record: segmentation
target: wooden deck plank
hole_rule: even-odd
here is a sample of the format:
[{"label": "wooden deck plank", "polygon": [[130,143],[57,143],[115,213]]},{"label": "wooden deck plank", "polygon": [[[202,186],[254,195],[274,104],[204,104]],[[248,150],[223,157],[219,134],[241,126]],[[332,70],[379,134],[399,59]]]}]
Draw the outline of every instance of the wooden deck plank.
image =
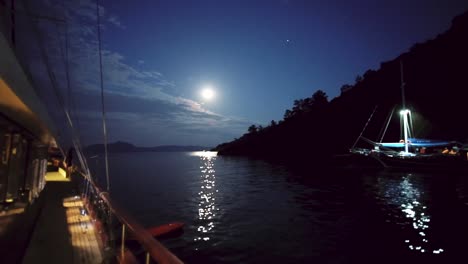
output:
[{"label": "wooden deck plank", "polygon": [[83,206],[83,203],[79,197],[72,195],[71,188],[71,183],[65,182],[48,182],[45,190],[47,195],[45,205],[40,216],[24,258],[22,263],[72,263],[76,264],[87,263],[103,263],[103,255],[97,239],[97,234],[91,222],[91,218],[87,215],[82,215],[80,210]]},{"label": "wooden deck plank", "polygon": [[77,199],[73,202],[66,201],[64,204],[66,207],[69,224],[69,231],[70,229],[72,243],[75,255],[77,256],[78,263],[101,263],[103,258],[97,239],[97,235],[88,215],[81,215],[80,209],[81,209],[83,205],[82,201]]},{"label": "wooden deck plank", "polygon": [[41,194],[44,199],[44,203],[37,221],[24,257],[23,258],[23,263],[44,263],[44,261],[48,263],[69,263],[73,256],[73,248],[70,240],[64,207],[62,205],[62,199],[70,194],[73,189],[71,183],[65,182],[48,182],[44,190]]}]

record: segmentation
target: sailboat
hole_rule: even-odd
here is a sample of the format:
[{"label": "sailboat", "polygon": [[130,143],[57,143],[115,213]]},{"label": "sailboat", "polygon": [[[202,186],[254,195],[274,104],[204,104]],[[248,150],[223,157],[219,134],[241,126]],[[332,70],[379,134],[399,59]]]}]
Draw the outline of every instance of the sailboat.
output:
[{"label": "sailboat", "polygon": [[[446,170],[468,168],[468,155],[466,151],[467,147],[461,143],[456,141],[446,141],[414,138],[412,131],[412,111],[406,107],[405,100],[405,84],[403,78],[403,64],[400,62],[401,76],[402,108],[399,112],[400,116],[400,124],[402,133],[402,139],[397,142],[383,142],[384,132],[379,142],[373,141],[363,136],[363,132],[373,115],[376,109],[375,109],[361,133],[350,150],[351,155],[356,157],[357,163],[386,168],[407,169],[448,169]],[[356,147],[359,142],[364,142],[373,147],[370,148],[360,148]],[[387,121],[386,129],[393,114],[393,110]]]}]

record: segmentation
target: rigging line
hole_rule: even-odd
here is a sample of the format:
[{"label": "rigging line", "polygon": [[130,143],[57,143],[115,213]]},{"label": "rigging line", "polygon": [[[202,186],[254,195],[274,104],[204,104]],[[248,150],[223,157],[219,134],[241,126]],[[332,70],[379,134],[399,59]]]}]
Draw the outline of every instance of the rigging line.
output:
[{"label": "rigging line", "polygon": [[[90,190],[90,185],[91,179],[85,178],[86,183],[86,187],[84,191],[85,191],[85,197],[88,197]],[[89,157],[90,160],[93,159],[95,160],[96,167],[95,165],[96,171],[99,167],[99,155],[97,155]],[[97,171],[96,174],[98,174]]]},{"label": "rigging line", "polygon": [[75,114],[72,107],[73,95],[72,97],[71,86],[69,70],[69,63],[68,44],[68,25],[66,22],[65,27],[65,54],[64,54],[66,78],[67,85],[68,101],[68,106],[72,119]]},{"label": "rigging line", "polygon": [[[71,116],[73,116],[73,114],[71,110],[71,98],[70,85],[68,67],[68,50],[65,50],[60,40],[60,38],[58,38],[58,44],[62,59],[63,64],[65,69],[66,87],[67,91],[67,98],[65,99],[68,99],[65,105],[67,109]],[[55,22],[57,33],[59,35],[60,35],[59,24],[60,23]],[[68,32],[66,24],[65,25],[65,42],[67,42],[67,37]],[[64,44],[67,45],[67,43]]]},{"label": "rigging line", "polygon": [[[110,193],[110,187],[109,170],[108,159],[107,138],[106,117],[104,95],[103,73],[102,60],[101,34],[100,25],[99,2],[99,0],[96,0],[96,5],[97,27],[98,42],[99,62],[100,81],[101,91],[101,97],[102,115],[102,119],[104,146],[105,169],[106,179],[106,190],[109,195]],[[110,241],[114,241],[115,237],[114,238],[114,233],[112,229],[112,212],[110,207],[108,207],[108,232],[110,239]]]},{"label": "rigging line", "polygon": [[89,187],[89,179],[88,181],[85,177],[84,179],[83,183],[84,181],[83,189],[81,194],[82,198],[86,198],[88,197]]},{"label": "rigging line", "polygon": [[400,70],[401,84],[401,88],[402,102],[402,106],[404,110],[406,108],[405,99],[405,85],[403,73],[403,62],[401,58],[400,63]]},{"label": "rigging line", "polygon": [[77,143],[73,138],[72,140],[74,147],[75,145],[75,150],[82,166],[85,170],[88,177],[91,177],[91,175],[89,167],[87,163],[86,157],[85,159],[84,156],[83,152],[79,143]]},{"label": "rigging line", "polygon": [[[22,15],[26,13],[26,14],[34,19],[39,20],[47,20],[47,21],[63,23],[65,22],[65,19],[60,18],[56,17],[39,14],[35,14],[31,12],[28,15],[28,12],[19,8],[15,7],[15,9],[10,11],[12,13],[14,13],[18,15]],[[6,6],[6,2],[3,1],[5,0],[0,0],[0,4]],[[11,0],[13,2],[17,0]]]},{"label": "rigging line", "polygon": [[[80,163],[83,163],[88,174],[90,172],[85,158],[82,150],[82,145],[80,141],[80,134],[73,125],[72,120],[73,122],[73,115],[72,108],[73,98],[71,95],[71,85],[69,72],[68,55],[68,25],[65,19],[64,21],[65,29],[65,51],[59,42],[60,51],[64,62],[66,79],[68,102],[67,106],[70,117],[70,123],[72,124],[71,128],[72,138],[72,144],[80,160]],[[59,34],[59,24],[57,21],[56,24],[57,31]],[[64,7],[65,10],[65,4]]]},{"label": "rigging line", "polygon": [[[68,98],[68,113],[70,121],[71,126],[72,140],[73,145],[78,156],[80,160],[80,163],[84,164],[84,168],[90,176],[90,171],[87,162],[82,150],[82,146],[80,138],[80,134],[78,130],[73,125],[73,117],[72,104],[74,107],[74,101],[71,95],[71,85],[69,71],[69,67],[68,44],[68,24],[66,18],[61,21],[56,21],[57,30],[58,30],[59,22],[63,22],[65,26],[65,52],[61,44],[60,46],[61,54],[64,61],[66,77],[67,92]],[[63,2],[63,9],[66,10],[66,6]],[[75,118],[76,120],[76,113]]]},{"label": "rigging line", "polygon": [[[85,165],[88,173],[90,172],[88,166],[87,162],[85,158],[83,158],[84,155],[82,150],[81,135],[79,129],[79,125],[78,118],[76,112],[76,107],[74,98],[72,95],[71,83],[70,79],[69,66],[69,53],[68,22],[67,17],[66,6],[65,1],[63,1],[64,17],[65,17],[64,21],[65,31],[65,51],[63,51],[63,48],[60,44],[62,54],[62,58],[64,58],[65,71],[66,75],[67,90],[68,96],[68,110],[71,116],[72,121],[74,118],[77,125],[71,133],[75,132],[75,139],[76,137],[78,147],[75,146],[75,151],[81,155]],[[59,23],[56,21],[57,29]]]},{"label": "rigging line", "polygon": [[400,115],[400,137],[398,138],[402,139],[404,136],[403,137],[404,133],[404,120],[403,115]]},{"label": "rigging line", "polygon": [[355,148],[355,147],[359,140],[362,136],[369,123],[372,118],[378,107],[378,106],[377,104],[374,108],[374,109],[372,113],[366,123],[359,136],[354,143],[352,147],[352,149]]},{"label": "rigging line", "polygon": [[102,51],[101,42],[100,17],[99,10],[99,0],[96,0],[97,27],[98,39],[99,57],[100,77],[101,95],[102,117],[103,132],[104,140],[105,167],[107,190],[107,192],[110,192],[109,169],[108,162],[107,135],[106,122],[106,120],[105,103],[104,98],[104,92],[102,62],[102,54],[101,49]]},{"label": "rigging line", "polygon": [[62,4],[64,5],[62,7],[64,11],[64,17],[63,21],[65,26],[65,65],[66,73],[67,85],[69,100],[69,110],[73,120],[73,117],[76,124],[75,130],[77,133],[78,138],[81,142],[82,141],[80,131],[80,125],[76,109],[75,97],[73,96],[73,92],[71,86],[69,67],[69,40],[68,19],[68,14],[67,9],[66,0],[63,0]]},{"label": "rigging line", "polygon": [[387,120],[387,122],[384,130],[382,134],[381,135],[380,142],[381,144],[386,133],[391,120],[395,109],[395,107],[393,107],[391,112]]},{"label": "rigging line", "polygon": [[414,127],[412,114],[410,111],[409,116],[409,128],[410,136],[411,138],[415,137],[414,131]]},{"label": "rigging line", "polygon": [[[59,104],[66,113],[66,109],[64,108],[64,104],[63,99],[60,94],[56,86],[56,81],[55,76],[51,69],[46,52],[45,48],[43,44],[43,39],[36,24],[32,21],[31,16],[30,8],[29,8],[28,4],[25,3],[28,1],[23,0],[23,6],[24,6],[27,13],[27,17],[31,26],[32,27],[38,41],[40,53],[41,56],[50,79],[52,88],[55,95]],[[63,156],[65,156],[65,153],[61,150]]]},{"label": "rigging line", "polygon": [[[57,83],[54,72],[51,69],[51,65],[44,46],[44,41],[42,36],[36,24],[32,22],[30,9],[28,4],[25,2],[28,2],[24,0],[22,1],[27,13],[27,17],[31,26],[32,27],[38,41],[37,41],[42,59],[45,65],[46,70],[49,77],[54,94],[55,95],[60,106],[64,112],[69,126],[72,132],[72,141],[76,149],[79,150],[80,148],[75,140],[75,136],[73,132],[74,128],[73,123],[69,114],[65,106],[63,98],[59,90],[58,91]],[[78,157],[83,168],[89,173],[89,169],[86,162],[80,154]],[[60,148],[63,156],[66,156],[62,149]],[[77,151],[78,155],[80,153]]]}]

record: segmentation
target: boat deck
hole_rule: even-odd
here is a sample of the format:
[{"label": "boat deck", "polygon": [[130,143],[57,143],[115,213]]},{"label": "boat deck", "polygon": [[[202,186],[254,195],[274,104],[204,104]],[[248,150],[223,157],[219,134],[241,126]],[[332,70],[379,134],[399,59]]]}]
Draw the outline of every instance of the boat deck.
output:
[{"label": "boat deck", "polygon": [[71,240],[74,254],[73,259],[73,263],[101,263],[103,259],[101,252],[102,247],[95,231],[94,226],[91,222],[92,221],[88,215],[82,215],[80,210],[83,208],[83,201],[78,197],[70,197],[64,199],[63,205],[66,211],[68,230],[71,236]]},{"label": "boat deck", "polygon": [[70,182],[71,180],[71,179],[66,177],[66,172],[61,168],[59,168],[58,171],[55,171],[47,172],[45,176],[47,182],[53,182],[51,181],[58,182]]},{"label": "boat deck", "polygon": [[33,231],[35,221],[39,213],[44,200],[42,196],[41,198],[35,200],[34,203],[28,206],[24,204],[15,204],[6,206],[2,206],[2,210],[0,214],[0,263],[20,263],[25,250],[28,244],[31,232]]},{"label": "boat deck", "polygon": [[73,187],[73,183],[65,181],[48,181],[42,195],[44,199],[44,204],[35,223],[34,231],[32,232],[30,241],[23,258],[23,263],[101,263],[103,260],[102,248],[99,244],[94,228],[88,216],[79,214],[83,204],[81,200],[75,196],[76,192]]}]

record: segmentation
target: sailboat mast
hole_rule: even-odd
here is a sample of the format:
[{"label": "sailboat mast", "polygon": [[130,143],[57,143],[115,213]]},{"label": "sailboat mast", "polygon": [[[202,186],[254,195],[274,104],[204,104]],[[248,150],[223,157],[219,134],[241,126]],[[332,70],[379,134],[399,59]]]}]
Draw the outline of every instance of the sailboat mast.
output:
[{"label": "sailboat mast", "polygon": [[404,110],[403,120],[404,124],[404,141],[405,153],[408,153],[408,128],[407,130],[408,124],[408,112],[410,111]]},{"label": "sailboat mast", "polygon": [[403,63],[401,59],[400,61],[400,66],[401,84],[402,104],[403,109],[401,112],[403,116],[403,121],[404,139],[404,143],[405,153],[408,153],[408,118],[409,110],[406,109],[405,100],[405,86],[403,74]]},{"label": "sailboat mast", "polygon": [[406,110],[405,99],[405,87],[403,71],[403,63],[401,59],[400,62],[400,69],[401,83],[401,87],[402,103],[402,107],[405,111]]}]

